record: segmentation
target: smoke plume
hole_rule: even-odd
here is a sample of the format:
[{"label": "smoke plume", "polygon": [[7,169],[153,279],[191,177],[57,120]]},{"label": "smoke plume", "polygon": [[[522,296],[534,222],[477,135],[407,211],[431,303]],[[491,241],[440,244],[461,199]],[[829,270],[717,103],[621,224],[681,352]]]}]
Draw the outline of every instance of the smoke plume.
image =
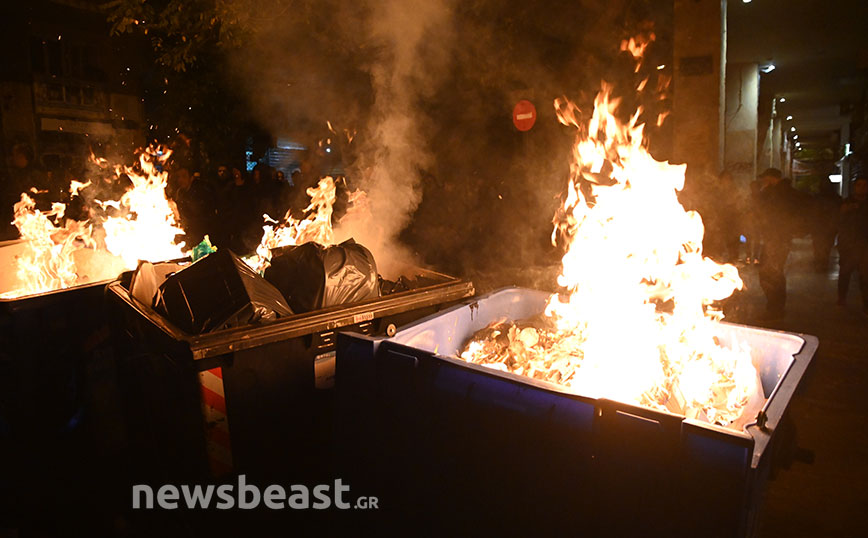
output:
[{"label": "smoke plume", "polygon": [[374,4],[369,14],[368,29],[376,52],[369,68],[373,94],[373,104],[354,168],[368,199],[371,222],[355,222],[352,230],[344,230],[373,251],[382,272],[388,274],[400,269],[401,261],[411,261],[406,252],[396,252],[400,232],[404,229],[422,199],[421,176],[430,166],[432,157],[428,144],[429,118],[422,110],[421,101],[431,96],[450,66],[452,37],[451,6],[449,1],[413,2],[390,0]]},{"label": "smoke plume", "polygon": [[[273,134],[322,131],[328,119],[340,134],[345,127],[358,133],[343,159],[349,185],[366,191],[366,210],[345,218],[337,232],[337,239],[352,237],[373,251],[382,274],[393,277],[403,263],[429,263],[441,270],[468,275],[493,268],[514,271],[518,267],[553,264],[558,256],[550,246],[551,219],[558,205],[556,195],[565,188],[572,134],[557,123],[551,102],[564,94],[590,104],[601,79],[612,81],[621,70],[617,61],[619,43],[636,19],[654,12],[645,0],[581,1],[555,0],[544,7],[534,3],[506,4],[492,0],[462,3],[453,0],[349,2],[345,0],[295,0],[232,59],[231,67],[244,85],[259,123]],[[537,106],[537,125],[528,133],[519,133],[512,124],[511,111],[518,99],[529,99]]]}]

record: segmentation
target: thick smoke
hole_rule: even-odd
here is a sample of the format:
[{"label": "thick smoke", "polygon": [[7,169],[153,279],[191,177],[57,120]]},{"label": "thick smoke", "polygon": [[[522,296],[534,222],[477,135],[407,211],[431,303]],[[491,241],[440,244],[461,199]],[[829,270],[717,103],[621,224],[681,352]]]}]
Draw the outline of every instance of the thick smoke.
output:
[{"label": "thick smoke", "polygon": [[421,200],[421,174],[433,161],[428,141],[431,122],[419,103],[432,95],[449,68],[452,49],[452,0],[411,2],[399,0],[354,3],[328,0],[321,2],[297,2],[272,21],[259,24],[246,47],[230,56],[229,65],[244,89],[258,122],[275,136],[285,132],[291,135],[309,134],[302,142],[315,149],[318,135],[323,136],[327,120],[336,127],[339,135],[344,128],[358,133],[343,159],[351,188],[361,188],[367,194],[367,210],[347,220],[338,230],[338,240],[352,237],[373,251],[381,271],[387,275],[407,263],[419,263],[397,240]]},{"label": "thick smoke", "polygon": [[351,229],[344,227],[343,235],[350,235],[373,251],[381,271],[388,275],[400,270],[400,265],[413,260],[407,251],[399,246],[398,236],[408,223],[422,198],[421,176],[431,165],[432,156],[427,135],[430,129],[428,116],[421,111],[420,101],[431,97],[449,68],[452,48],[452,9],[449,1],[408,2],[403,0],[390,0],[376,3],[369,14],[368,27],[376,52],[369,67],[374,100],[354,169],[362,189],[366,192],[370,211],[370,219],[355,220]]},{"label": "thick smoke", "polygon": [[[460,3],[453,0],[352,2],[342,0],[298,0],[259,28],[246,47],[230,58],[230,68],[244,86],[259,123],[273,134],[323,131],[328,119],[340,134],[345,127],[358,132],[351,147],[343,156],[350,187],[365,190],[369,212],[344,219],[337,239],[352,237],[372,250],[384,275],[393,276],[402,263],[431,264],[443,271],[471,276],[494,271],[512,275],[533,265],[540,270],[556,265],[560,255],[550,246],[551,220],[559,204],[557,196],[567,184],[569,148],[574,134],[557,123],[551,102],[564,94],[589,107],[602,79],[618,84],[618,73],[633,75],[630,65],[618,66],[618,45],[646,15],[661,11],[649,0],[580,1],[555,0],[544,7],[534,3],[507,4],[494,0]],[[537,125],[528,133],[516,132],[510,115],[517,99],[531,99],[538,109]]]}]

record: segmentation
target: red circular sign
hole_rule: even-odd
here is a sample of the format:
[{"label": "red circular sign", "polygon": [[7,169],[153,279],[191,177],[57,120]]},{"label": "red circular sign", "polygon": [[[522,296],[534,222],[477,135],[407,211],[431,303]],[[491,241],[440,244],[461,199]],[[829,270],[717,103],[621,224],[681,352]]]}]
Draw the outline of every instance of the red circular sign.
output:
[{"label": "red circular sign", "polygon": [[529,100],[520,100],[515,106],[513,112],[513,123],[518,130],[524,132],[530,130],[535,123],[537,115],[534,105]]}]

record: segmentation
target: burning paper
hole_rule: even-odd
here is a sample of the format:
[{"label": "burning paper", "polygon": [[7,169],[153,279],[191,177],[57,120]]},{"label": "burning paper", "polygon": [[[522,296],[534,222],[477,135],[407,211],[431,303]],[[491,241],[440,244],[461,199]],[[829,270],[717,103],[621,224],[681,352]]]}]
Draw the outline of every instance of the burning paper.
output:
[{"label": "burning paper", "polygon": [[[17,284],[12,290],[3,290],[0,297],[13,298],[114,278],[124,270],[135,268],[139,260],[159,261],[183,257],[185,244],[175,242],[175,237],[184,233],[177,223],[173,204],[165,197],[167,173],[158,170],[156,165],[165,161],[171,154],[151,147],[140,154],[138,166],[116,167],[115,172],[119,178],[124,173],[133,184],[119,200],[96,201],[103,210],[111,208],[113,213],[93,211],[85,222],[65,218],[66,205],[55,201],[49,211],[41,211],[32,197],[24,192],[14,209],[14,223],[25,243],[22,252],[15,257]],[[91,182],[72,181],[69,192],[74,196],[91,187]]]},{"label": "burning paper", "polygon": [[727,426],[740,417],[749,401],[760,389],[749,349],[722,347],[715,337],[717,323],[724,317],[715,304],[743,286],[735,266],[719,264],[702,255],[703,223],[698,213],[684,210],[676,195],[684,186],[685,167],[657,161],[648,153],[638,110],[625,125],[615,114],[620,101],[611,97],[611,88],[605,85],[597,97],[592,117],[585,124],[577,107],[564,99],[554,103],[561,122],[579,130],[571,159],[571,175],[565,200],[555,219],[553,242],[565,248],[558,284],[566,291],[549,299],[543,319],[534,325],[507,323],[496,325],[471,339],[459,356],[467,361],[564,385],[579,394],[648,406]]},{"label": "burning paper", "polygon": [[177,220],[174,205],[165,196],[168,174],[157,169],[157,163],[164,162],[169,156],[169,151],[158,158],[155,151],[140,153],[139,168],[125,167],[116,169],[117,175],[127,174],[133,186],[119,199],[119,206],[123,216],[109,218],[102,223],[106,234],[105,241],[107,250],[122,259],[129,270],[135,268],[139,260],[155,262],[179,258],[185,255],[186,248],[184,242],[176,243],[175,237],[184,233]]},{"label": "burning paper", "polygon": [[[288,210],[282,222],[278,222],[267,215],[263,216],[266,223],[263,227],[263,235],[255,254],[243,259],[247,264],[261,274],[270,264],[272,249],[312,242],[327,247],[337,244],[333,224],[334,205],[337,199],[337,187],[334,179],[328,176],[320,179],[316,187],[309,188],[306,192],[310,198],[310,204],[303,210],[306,215],[303,219],[295,219]],[[357,190],[349,194],[350,212],[357,213],[366,208],[364,191]],[[347,215],[351,221],[352,215]]]}]

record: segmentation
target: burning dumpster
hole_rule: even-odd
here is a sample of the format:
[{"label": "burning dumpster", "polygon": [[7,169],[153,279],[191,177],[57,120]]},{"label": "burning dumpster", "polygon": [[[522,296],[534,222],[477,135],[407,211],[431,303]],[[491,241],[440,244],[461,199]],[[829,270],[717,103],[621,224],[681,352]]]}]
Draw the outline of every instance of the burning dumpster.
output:
[{"label": "burning dumpster", "polygon": [[[82,411],[85,358],[109,338],[102,308],[105,280],[61,290],[55,290],[21,296],[0,298],[0,404],[0,437],[51,433],[72,427]],[[9,268],[15,267],[15,259],[27,248],[26,241],[7,241],[0,244],[0,265]],[[17,282],[15,271],[3,271],[1,291],[15,289]]]},{"label": "burning dumpster", "polygon": [[[723,324],[722,302],[744,286],[735,265],[720,263],[703,253],[704,223],[698,212],[685,209],[678,196],[685,186],[686,166],[658,161],[649,153],[642,106],[625,112],[611,85],[604,82],[591,110],[564,97],[553,102],[559,123],[576,128],[567,187],[554,217],[553,244],[562,250],[557,294],[508,289],[407,328],[390,340],[348,336],[339,340],[336,386],[340,401],[339,413],[347,469],[373,469],[361,475],[392,497],[395,519],[407,513],[422,518],[430,505],[446,508],[450,520],[497,527],[505,531],[588,531],[589,536],[731,536],[751,534],[771,451],[790,399],[816,348],[816,338]],[[652,33],[622,42],[640,72],[644,48],[655,38]],[[666,112],[657,114],[657,126],[665,120]],[[641,95],[647,78],[636,87]],[[357,447],[374,447],[360,454]]]},{"label": "burning dumpster", "polygon": [[[391,339],[341,333],[338,339],[336,382],[342,445],[353,447],[347,458],[351,467],[374,466],[373,476],[401,476],[400,484],[382,481],[377,484],[402,499],[414,498],[404,511],[433,502],[459,519],[513,528],[523,525],[589,529],[591,535],[634,535],[739,536],[752,534],[778,428],[818,345],[815,337],[720,323],[718,338],[725,347],[745,340],[750,345],[757,364],[763,400],[758,412],[736,430],[665,411],[582,394],[558,384],[467,362],[458,357],[464,343],[493,322],[531,318],[544,310],[550,293],[508,287],[402,328]],[[419,502],[422,488],[437,491]],[[422,485],[406,487],[416,476]],[[366,453],[359,453],[358,446],[373,447]],[[536,517],[543,509],[549,517]]]},{"label": "burning dumpster", "polygon": [[[0,519],[9,522],[18,521],[25,513],[44,514],[46,509],[42,487],[47,483],[80,484],[85,475],[90,482],[88,492],[96,495],[98,478],[93,461],[107,462],[106,456],[115,456],[123,432],[117,430],[111,410],[117,397],[110,343],[110,333],[104,309],[104,288],[107,282],[103,281],[20,296],[0,298],[0,461]],[[8,270],[2,271],[0,292],[17,289],[14,258],[26,250],[26,241],[0,242],[0,264]],[[57,489],[57,498],[67,498],[68,490]]]},{"label": "burning dumpster", "polygon": [[[187,249],[175,239],[184,231],[178,226],[172,204],[166,197],[167,173],[158,169],[171,153],[151,148],[140,153],[137,164],[108,170],[107,161],[95,159],[96,164],[106,169],[107,177],[80,182],[73,179],[60,201],[45,197],[59,194],[29,189],[14,206],[14,223],[22,239],[0,244],[0,262],[5,269],[0,279],[0,438],[4,431],[21,438],[32,438],[33,433],[54,433],[76,425],[85,409],[98,422],[114,414],[117,388],[104,306],[104,287],[123,271],[135,267],[139,259],[158,261],[182,257]],[[103,443],[111,436],[99,435],[94,442]],[[101,426],[113,432],[118,428]]]},{"label": "burning dumpster", "polygon": [[125,379],[131,424],[136,424],[137,445],[143,449],[141,462],[152,462],[157,471],[142,467],[143,476],[151,479],[168,469],[176,474],[202,474],[210,472],[217,475],[230,471],[276,474],[291,471],[294,481],[319,471],[330,477],[322,468],[330,466],[332,390],[336,331],[341,328],[378,336],[474,294],[472,283],[438,273],[417,269],[413,285],[368,301],[333,306],[280,318],[273,322],[229,328],[198,335],[188,334],[130,293],[130,273],[106,287],[119,341],[126,349]]}]

